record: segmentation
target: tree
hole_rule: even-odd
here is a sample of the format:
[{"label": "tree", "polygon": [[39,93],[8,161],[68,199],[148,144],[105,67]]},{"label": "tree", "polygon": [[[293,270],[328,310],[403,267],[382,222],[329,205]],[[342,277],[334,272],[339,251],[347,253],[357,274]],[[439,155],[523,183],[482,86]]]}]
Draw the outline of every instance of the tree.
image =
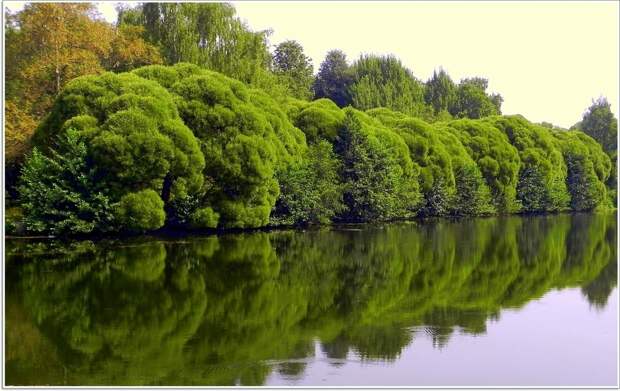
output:
[{"label": "tree", "polygon": [[16,183],[20,168],[27,154],[31,147],[31,139],[37,125],[34,118],[12,101],[5,101],[5,140],[5,186],[10,196],[16,196],[14,186]]},{"label": "tree", "polygon": [[19,148],[13,145],[7,168],[7,188],[14,188],[15,176],[24,157],[13,154],[17,152],[23,155],[29,151],[30,137],[41,118],[48,113],[54,100],[70,80],[81,75],[102,73],[105,68],[120,72],[134,67],[160,61],[157,49],[143,41],[139,27],[116,28],[100,19],[93,4],[83,3],[28,3],[21,12],[6,14],[6,57],[12,59],[6,63],[6,85],[5,98],[12,103],[7,105],[6,120],[8,136],[13,143],[19,139]]},{"label": "tree", "polygon": [[279,174],[278,179],[280,187],[280,195],[272,212],[270,223],[275,225],[282,224],[292,225],[297,224],[329,224],[334,216],[343,211],[342,197],[343,187],[338,176],[340,169],[340,162],[332,150],[332,145],[328,142],[323,140],[310,146],[306,157],[298,164]]},{"label": "tree", "polygon": [[144,36],[147,41],[159,48],[165,63],[170,65],[182,62],[197,64],[249,83],[263,77],[270,64],[271,56],[267,48],[268,31],[253,32],[235,16],[235,9],[231,4],[223,3],[145,3],[133,10],[126,10],[119,14],[119,25],[140,25],[144,27]]},{"label": "tree", "polygon": [[566,209],[570,200],[570,196],[566,186],[567,168],[560,149],[552,133],[545,128],[531,123],[521,116],[505,116],[501,117],[490,117],[484,120],[503,132],[508,138],[511,144],[518,150],[521,162],[517,187],[517,199],[521,202],[522,212],[543,212],[558,211]]},{"label": "tree", "polygon": [[386,56],[382,57],[370,55],[366,55],[359,58],[352,66],[353,80],[349,89],[352,105],[361,110],[365,110],[380,107],[384,107],[414,116],[423,116],[426,110],[424,103],[424,85],[414,77],[411,71],[403,66],[400,60],[392,56]]},{"label": "tree", "polygon": [[463,118],[477,119],[489,116],[501,114],[501,104],[503,100],[500,94],[487,95],[486,91],[488,84],[487,79],[476,77],[463,79],[459,84],[456,93],[456,98],[453,105],[449,110],[452,115],[456,117]]},{"label": "tree", "polygon": [[347,210],[339,217],[349,220],[367,221],[409,217],[413,216],[420,200],[420,195],[413,165],[409,156],[408,149],[402,138],[385,128],[377,121],[353,109],[345,109],[346,118],[336,140],[335,149],[342,160],[342,170],[341,177],[345,187],[344,200]]},{"label": "tree", "polygon": [[10,35],[12,50],[18,51],[17,60],[8,62],[9,74],[16,74],[21,88],[16,100],[29,106],[29,112],[38,118],[50,108],[54,98],[68,81],[80,75],[103,72],[101,61],[109,53],[113,32],[111,26],[96,18],[94,5],[87,3],[31,3],[15,16],[15,30]]},{"label": "tree", "polygon": [[603,149],[606,153],[610,154],[617,150],[617,131],[618,121],[611,110],[611,105],[605,97],[601,97],[595,101],[593,100],[592,104],[583,115],[583,118],[579,125],[579,129],[593,138],[602,145]]},{"label": "tree", "polygon": [[320,68],[313,85],[314,95],[315,99],[326,98],[330,99],[340,107],[346,107],[350,102],[350,98],[348,89],[352,81],[352,77],[349,65],[347,63],[345,54],[340,50],[332,50],[327,53],[324,61],[321,63]]},{"label": "tree", "polygon": [[486,122],[467,119],[462,119],[449,122],[445,125],[446,129],[459,139],[477,165],[491,191],[494,205],[499,212],[511,213],[520,210],[516,198],[516,189],[521,162],[517,149],[511,145],[509,139],[501,130]]},{"label": "tree", "polygon": [[171,67],[153,66],[136,69],[133,74],[156,81],[168,89],[175,97],[174,102],[181,118],[200,142],[202,154],[205,158],[204,181],[208,186],[199,206],[210,207],[220,215],[219,226],[240,228],[261,227],[268,223],[270,213],[279,195],[279,189],[276,173],[287,169],[290,164],[301,159],[306,147],[304,134],[292,125],[277,103],[264,92],[249,88],[241,82],[194,65],[181,63]]},{"label": "tree", "polygon": [[[59,95],[50,113],[37,129],[33,141],[43,154],[53,153],[49,147],[55,138],[60,137],[70,129],[76,131],[86,147],[86,168],[93,171],[96,178],[93,189],[84,188],[84,192],[100,191],[113,203],[120,201],[125,195],[151,189],[165,204],[189,197],[197,197],[204,194],[204,179],[202,171],[205,165],[204,157],[200,151],[199,142],[182,121],[170,94],[155,82],[144,79],[130,73],[105,73],[101,75],[82,76],[70,82]],[[76,153],[59,148],[56,152],[68,157]],[[63,182],[63,177],[59,174],[57,180]]]},{"label": "tree", "polygon": [[114,31],[114,37],[111,42],[111,49],[104,61],[104,65],[106,69],[116,72],[124,72],[147,65],[156,64],[162,64],[162,59],[158,49],[154,46],[144,41],[142,37],[144,30],[143,26],[121,25]]},{"label": "tree", "polygon": [[25,212],[24,223],[29,231],[55,234],[80,233],[90,233],[94,231],[105,231],[114,229],[111,203],[97,177],[95,169],[89,165],[87,147],[83,139],[75,129],[69,129],[65,134],[57,136],[58,148],[50,150],[49,156],[44,155],[35,147],[22,169],[19,186],[19,195],[21,204]]},{"label": "tree", "polygon": [[126,230],[136,232],[143,232],[160,228],[164,225],[165,218],[164,203],[156,191],[149,189],[124,195],[120,200],[115,211],[120,227]]},{"label": "tree", "polygon": [[312,95],[311,88],[313,81],[313,67],[310,58],[303,53],[303,48],[297,41],[289,40],[281,43],[276,47],[273,57],[273,72],[280,77],[282,81],[287,87],[290,96],[301,99],[309,99]]},{"label": "tree", "polygon": [[567,168],[567,186],[571,196],[570,204],[572,209],[578,211],[590,210],[594,209],[602,203],[606,196],[606,188],[605,183],[609,178],[611,170],[611,162],[608,155],[604,153],[600,145],[592,138],[579,131],[572,131],[568,132],[558,132],[554,134],[558,140]]},{"label": "tree", "polygon": [[456,98],[456,86],[447,73],[442,68],[438,72],[434,70],[432,78],[428,80],[426,84],[425,99],[426,103],[432,106],[435,114],[436,114],[442,111],[447,111],[454,105]]}]

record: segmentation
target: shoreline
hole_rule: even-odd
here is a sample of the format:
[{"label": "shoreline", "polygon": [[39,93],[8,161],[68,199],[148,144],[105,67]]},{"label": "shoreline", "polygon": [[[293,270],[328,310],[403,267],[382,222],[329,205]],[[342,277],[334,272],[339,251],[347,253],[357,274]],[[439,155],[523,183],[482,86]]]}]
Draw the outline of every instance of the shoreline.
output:
[{"label": "shoreline", "polygon": [[586,211],[564,211],[532,213],[533,212],[521,213],[497,214],[474,216],[433,216],[371,221],[340,221],[329,224],[289,225],[268,226],[252,228],[226,228],[208,229],[162,228],[158,230],[141,233],[131,233],[123,232],[57,236],[49,235],[17,235],[5,234],[3,239],[18,241],[86,241],[120,240],[144,237],[182,239],[182,238],[202,236],[204,237],[230,235],[261,232],[288,231],[301,231],[340,228],[353,226],[358,227],[362,226],[404,223],[417,223],[421,224],[439,221],[447,221],[454,222],[466,219],[481,219],[515,217],[541,217],[563,215],[594,214],[601,214],[618,213],[618,208]]}]

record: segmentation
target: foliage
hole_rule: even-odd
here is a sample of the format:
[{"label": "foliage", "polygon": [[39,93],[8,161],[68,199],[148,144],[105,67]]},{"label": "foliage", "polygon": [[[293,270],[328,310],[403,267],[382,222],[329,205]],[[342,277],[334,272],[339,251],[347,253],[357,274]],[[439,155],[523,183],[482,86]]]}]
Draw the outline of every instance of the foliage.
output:
[{"label": "foliage", "polygon": [[144,41],[142,37],[144,30],[143,26],[121,25],[116,30],[113,38],[110,44],[111,47],[110,52],[106,57],[104,64],[106,69],[116,72],[124,72],[147,65],[162,63],[162,59],[158,50],[156,47]]},{"label": "foliage", "polygon": [[[611,207],[606,185],[613,188],[615,179],[610,160],[593,139],[579,131],[561,132],[532,124],[520,116],[492,116],[477,120],[465,119],[429,123],[405,113],[377,107],[365,113],[350,107],[342,109],[327,98],[309,102],[281,95],[278,99],[241,82],[193,64],[180,63],[173,66],[149,65],[126,73],[83,76],[71,81],[59,94],[50,113],[37,129],[33,139],[39,160],[58,154],[71,159],[75,151],[49,147],[51,142],[72,128],[85,147],[84,170],[94,177],[91,188],[100,192],[111,206],[123,202],[125,209],[115,208],[118,225],[109,228],[143,231],[162,227],[223,228],[250,228],[281,224],[326,224],[332,221],[365,221],[405,219],[417,216],[456,216],[519,212],[532,213]],[[120,210],[134,210],[138,197],[157,193],[163,207],[151,203],[144,218],[121,217]],[[36,212],[29,226],[49,232],[57,221],[44,222],[44,214]],[[57,232],[97,231],[104,229],[92,214],[87,228],[72,229],[57,228]],[[463,83],[484,92],[486,79],[475,78]],[[440,112],[432,115],[435,120],[445,112],[437,93]],[[47,179],[51,187],[53,180],[51,174]],[[7,107],[18,115],[15,106]]]},{"label": "foliage", "polygon": [[72,79],[81,75],[102,73],[105,69],[117,71],[128,70],[136,66],[160,62],[157,49],[142,39],[140,28],[130,27],[117,28],[102,20],[92,3],[38,3],[27,3],[22,10],[16,13],[6,12],[5,35],[6,58],[11,60],[6,63],[6,83],[5,98],[12,104],[7,106],[7,135],[11,144],[6,174],[7,178],[6,185],[11,191],[9,195],[14,197],[13,190],[17,180],[16,175],[29,149],[30,138],[37,124],[49,111],[54,101],[64,86]]},{"label": "foliage", "polygon": [[352,65],[351,69],[353,80],[349,89],[352,105],[356,108],[363,110],[380,107],[384,107],[397,111],[416,116],[420,116],[425,113],[424,98],[424,85],[414,77],[410,70],[404,67],[400,61],[393,56],[381,57],[368,55],[361,57]]},{"label": "foliage", "polygon": [[491,191],[494,205],[499,212],[513,212],[520,209],[516,199],[516,187],[521,163],[517,149],[511,145],[507,136],[501,131],[488,123],[466,119],[447,122],[444,128],[459,139],[471,157],[477,164]]},{"label": "foliage", "polygon": [[219,219],[219,214],[209,207],[197,209],[193,214],[191,218],[192,226],[196,228],[213,228],[217,227]]},{"label": "foliage", "polygon": [[15,186],[19,173],[19,169],[25,159],[27,154],[31,149],[31,139],[37,124],[33,117],[26,112],[15,103],[11,101],[5,101],[5,108],[4,116],[5,124],[4,141],[5,171],[5,187],[10,197],[15,197]]},{"label": "foliage", "polygon": [[410,157],[407,146],[399,136],[383,126],[379,122],[364,114],[353,109],[346,109],[344,125],[338,134],[335,144],[335,150],[342,160],[343,165],[341,177],[345,185],[344,199],[347,209],[340,218],[366,221],[412,217],[420,198],[418,185],[416,179],[417,175]]},{"label": "foliage", "polygon": [[521,202],[523,212],[539,212],[564,210],[568,205],[570,198],[566,184],[567,169],[562,154],[552,134],[544,128],[530,123],[521,116],[507,116],[503,117],[490,117],[487,122],[504,132],[512,144],[519,152],[521,163],[517,188],[517,199]]},{"label": "foliage", "polygon": [[49,156],[44,155],[35,147],[22,169],[18,190],[21,205],[25,214],[23,219],[27,230],[34,232],[48,232],[52,234],[81,233],[89,233],[95,231],[106,231],[114,228],[111,204],[104,187],[99,182],[95,171],[88,163],[87,146],[77,131],[71,129],[58,137],[57,150],[51,148]]},{"label": "foliage", "polygon": [[349,88],[352,81],[352,77],[351,70],[347,62],[345,53],[340,50],[332,50],[327,53],[324,61],[320,65],[319,71],[313,84],[314,98],[317,99],[327,98],[331,100],[340,107],[345,107],[350,103]]},{"label": "foliage", "polygon": [[28,112],[37,117],[42,116],[51,106],[55,97],[67,82],[80,75],[103,72],[101,61],[109,51],[112,34],[112,28],[104,22],[94,19],[95,8],[93,4],[83,3],[30,3],[14,16],[7,44],[13,56],[11,61],[7,62],[7,75],[11,76],[7,90],[12,92],[9,98],[28,106]]},{"label": "foliage", "polygon": [[123,196],[115,209],[115,214],[119,224],[124,229],[130,231],[141,232],[158,229],[164,225],[165,217],[164,204],[158,193],[151,189],[147,189],[133,193],[129,193]]},{"label": "foliage", "polygon": [[289,115],[294,125],[303,131],[306,137],[307,143],[316,143],[320,140],[326,140],[333,143],[344,123],[345,116],[344,111],[339,109],[333,101],[326,99],[319,99],[308,103],[303,103],[295,108],[291,108]]},{"label": "foliage", "polygon": [[434,70],[432,78],[426,82],[425,98],[425,102],[433,108],[435,114],[442,112],[446,112],[452,108],[456,103],[457,96],[456,93],[458,89],[448,74],[441,68],[438,72]]},{"label": "foliage", "polygon": [[605,181],[609,178],[611,170],[611,163],[609,157],[605,154],[600,145],[593,139],[579,131],[553,133],[559,142],[567,168],[567,184],[571,197],[570,205],[573,210],[592,210],[601,204],[606,199],[606,190]]},{"label": "foliage", "polygon": [[343,211],[342,197],[343,189],[338,175],[340,170],[340,162],[332,150],[332,144],[322,140],[310,146],[306,156],[300,163],[277,175],[280,186],[280,195],[272,212],[270,222],[275,225],[282,224],[292,225],[299,224],[329,224],[333,217]]},{"label": "foliage", "polygon": [[311,87],[314,79],[313,74],[313,67],[310,58],[303,53],[303,48],[298,42],[291,40],[283,42],[276,46],[273,57],[273,71],[280,79],[283,84],[287,86],[288,95],[300,99],[308,99],[312,96]]},{"label": "foliage", "polygon": [[249,89],[242,83],[219,74],[186,64],[178,64],[172,67],[151,66],[134,71],[138,75],[155,80],[175,94],[175,102],[182,119],[200,141],[202,151],[206,161],[204,177],[214,184],[205,195],[205,200],[220,216],[220,224],[225,227],[259,227],[267,224],[271,210],[278,196],[278,184],[275,175],[278,170],[283,170],[300,156],[306,147],[303,133],[294,127],[272,99],[261,91]]},{"label": "foliage", "polygon": [[132,74],[118,74],[106,73],[99,76],[86,76],[73,80],[60,94],[50,114],[38,128],[34,138],[35,144],[45,151],[49,141],[73,127],[83,138],[87,148],[89,168],[95,170],[98,185],[103,189],[112,202],[118,202],[125,194],[148,189],[156,191],[164,202],[202,193],[204,180],[202,170],[205,163],[197,140],[181,120],[171,95],[155,82],[149,81]]},{"label": "foliage", "polygon": [[486,91],[488,83],[487,79],[479,78],[462,79],[456,90],[456,97],[453,106],[448,109],[453,116],[460,118],[464,118],[477,119],[489,116],[501,114],[501,104],[503,100],[500,95],[487,95]]},{"label": "foliage", "polygon": [[583,119],[576,127],[593,138],[602,145],[603,149],[606,153],[610,154],[617,150],[617,134],[618,120],[611,111],[611,106],[606,98],[602,97],[597,100],[592,102],[592,104],[583,115]]},{"label": "foliage", "polygon": [[267,49],[267,31],[253,32],[235,16],[234,6],[226,3],[144,3],[133,10],[128,10],[120,15],[118,24],[139,25],[145,28],[144,36],[147,41],[159,48],[165,63],[170,65],[182,62],[197,64],[246,82],[254,82],[268,68],[271,57]]}]

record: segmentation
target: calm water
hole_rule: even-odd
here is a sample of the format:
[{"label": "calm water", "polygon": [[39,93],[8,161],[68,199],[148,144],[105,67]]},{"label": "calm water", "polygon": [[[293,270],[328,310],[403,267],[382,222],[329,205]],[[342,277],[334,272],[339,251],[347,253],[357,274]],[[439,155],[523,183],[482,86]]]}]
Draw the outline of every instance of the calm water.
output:
[{"label": "calm water", "polygon": [[75,243],[7,241],[6,271],[5,382],[10,385],[529,385],[617,385],[617,306],[616,215],[583,215],[520,218],[516,217],[348,227],[305,231],[285,231],[176,239],[164,238],[140,238],[127,241],[79,242]]}]

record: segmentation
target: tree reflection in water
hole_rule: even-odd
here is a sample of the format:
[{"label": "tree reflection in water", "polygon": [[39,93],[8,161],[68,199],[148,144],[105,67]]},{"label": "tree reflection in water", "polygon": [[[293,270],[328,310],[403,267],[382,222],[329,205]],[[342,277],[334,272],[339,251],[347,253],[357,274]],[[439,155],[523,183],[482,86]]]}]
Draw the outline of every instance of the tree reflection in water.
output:
[{"label": "tree reflection in water", "polygon": [[320,350],[337,366],[352,353],[364,360],[396,361],[405,346],[412,344],[420,330],[431,335],[436,347],[445,346],[456,329],[473,334],[485,334],[487,321],[499,317],[501,308],[517,308],[555,288],[580,287],[588,302],[602,308],[616,284],[616,215],[579,214],[536,217],[514,217],[362,226],[352,229],[264,232],[171,240],[144,238],[121,241],[81,242],[73,243],[8,241],[6,263],[6,384],[100,385],[262,385],[273,370],[288,378],[302,377],[307,359],[315,356],[315,340],[320,341]]}]

